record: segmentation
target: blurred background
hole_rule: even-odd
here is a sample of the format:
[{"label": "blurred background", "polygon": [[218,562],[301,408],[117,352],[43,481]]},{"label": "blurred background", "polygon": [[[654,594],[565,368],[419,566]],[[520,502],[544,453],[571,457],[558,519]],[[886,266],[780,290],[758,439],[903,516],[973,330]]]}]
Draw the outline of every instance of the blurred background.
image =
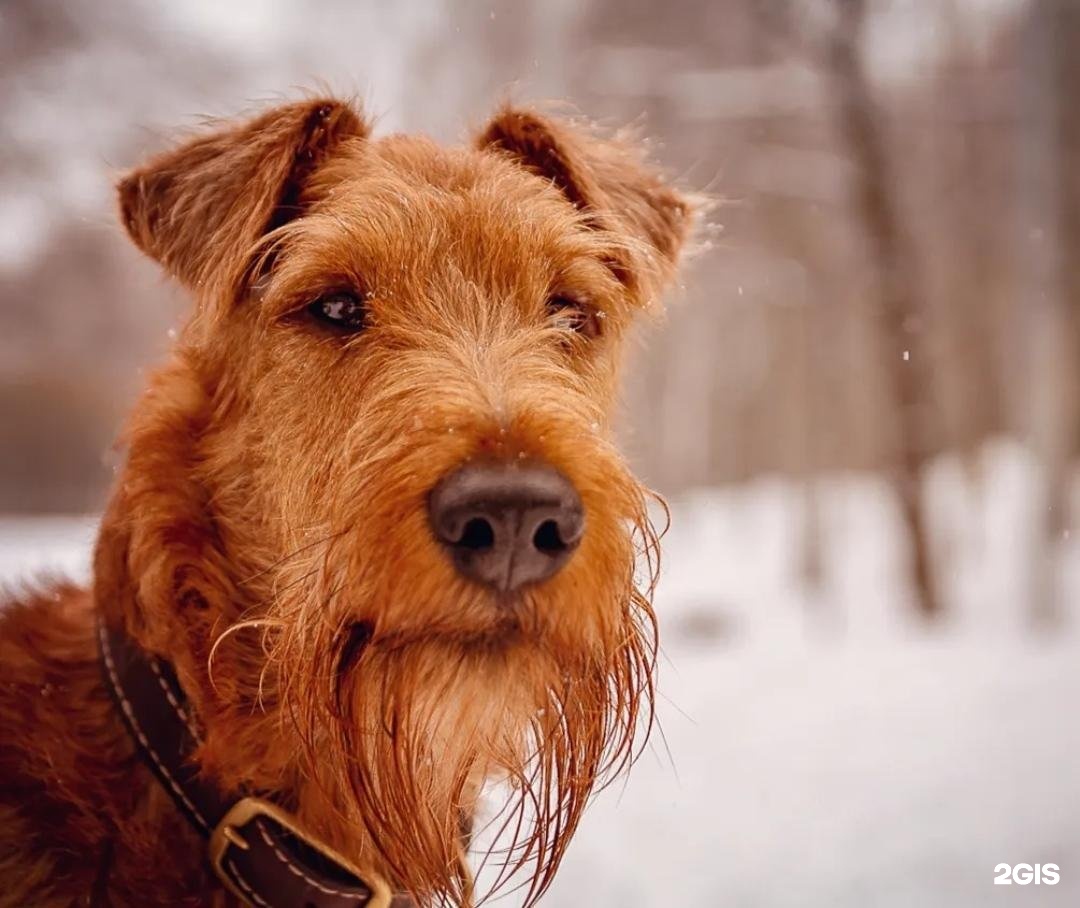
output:
[{"label": "blurred background", "polygon": [[[627,784],[598,798],[545,905],[890,906],[1075,905],[1080,898],[1080,648],[1076,632],[1080,566],[1080,3],[1075,0],[594,0],[362,3],[347,0],[236,2],[5,0],[0,18],[0,583],[43,569],[86,577],[89,546],[116,460],[110,440],[185,309],[183,298],[124,239],[113,215],[112,183],[119,172],[208,116],[228,116],[301,89],[322,86],[361,98],[384,132],[419,129],[447,142],[463,139],[500,99],[563,100],[607,125],[636,124],[656,141],[651,152],[685,185],[720,199],[664,322],[648,331],[629,368],[622,433],[639,472],[672,501],[673,519],[657,603],[664,638],[659,734]],[[1059,863],[1059,885],[993,886],[995,864]]]}]

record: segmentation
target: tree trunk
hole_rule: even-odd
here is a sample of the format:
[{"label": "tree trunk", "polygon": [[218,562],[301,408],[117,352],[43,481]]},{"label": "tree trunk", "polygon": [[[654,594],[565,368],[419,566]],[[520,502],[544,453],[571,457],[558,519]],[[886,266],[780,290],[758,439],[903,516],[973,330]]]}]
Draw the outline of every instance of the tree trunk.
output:
[{"label": "tree trunk", "polygon": [[1026,429],[1042,468],[1042,481],[1031,545],[1031,618],[1036,627],[1056,627],[1064,617],[1058,558],[1063,534],[1069,529],[1069,491],[1071,466],[1078,445],[1078,345],[1080,341],[1080,277],[1075,252],[1080,242],[1078,171],[1073,164],[1080,146],[1075,107],[1071,102],[1080,73],[1074,43],[1080,33],[1080,19],[1073,0],[1045,0],[1032,6],[1023,30],[1024,73],[1020,99],[1022,123],[1020,134],[1021,235],[1019,241],[1027,304],[1019,316],[1028,325],[1027,346],[1029,393]]},{"label": "tree trunk", "polygon": [[915,336],[909,329],[920,317],[920,301],[914,285],[915,254],[903,231],[902,218],[885,149],[886,143],[860,56],[859,41],[865,13],[865,0],[838,0],[833,4],[837,19],[827,44],[827,64],[835,94],[839,132],[855,166],[854,202],[874,259],[874,282],[879,303],[879,321],[886,377],[897,416],[898,450],[892,476],[910,546],[912,577],[917,606],[925,618],[934,618],[942,612],[932,565],[927,517],[922,498],[922,474],[924,445],[922,409],[930,403],[926,362],[913,347]]}]

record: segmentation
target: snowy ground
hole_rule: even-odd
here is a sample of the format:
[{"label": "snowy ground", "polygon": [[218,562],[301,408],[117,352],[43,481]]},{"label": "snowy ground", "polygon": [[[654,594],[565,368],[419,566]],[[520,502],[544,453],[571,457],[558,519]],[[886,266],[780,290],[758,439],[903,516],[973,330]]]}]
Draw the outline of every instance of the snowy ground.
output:
[{"label": "snowy ground", "polygon": [[[660,709],[667,748],[658,736],[627,784],[602,794],[587,816],[546,906],[645,906],[864,908],[963,908],[1080,905],[1080,635],[1070,630],[1080,587],[1080,546],[1065,536],[1056,552],[1064,603],[1073,606],[1063,629],[1049,633],[1029,629],[1029,532],[1039,501],[1037,474],[1021,450],[1000,444],[985,453],[986,494],[968,496],[955,463],[940,463],[932,482],[940,549],[949,552],[951,617],[942,630],[929,635],[907,621],[895,542],[895,518],[888,496],[875,480],[838,476],[820,485],[823,582],[811,596],[800,572],[804,493],[785,482],[761,482],[730,492],[705,491],[674,503],[675,527],[666,541],[665,582],[657,599],[666,638]],[[93,520],[0,520],[0,583],[46,566],[84,577]],[[1000,863],[1058,863],[1061,879],[1058,885],[993,886],[994,866]]]}]

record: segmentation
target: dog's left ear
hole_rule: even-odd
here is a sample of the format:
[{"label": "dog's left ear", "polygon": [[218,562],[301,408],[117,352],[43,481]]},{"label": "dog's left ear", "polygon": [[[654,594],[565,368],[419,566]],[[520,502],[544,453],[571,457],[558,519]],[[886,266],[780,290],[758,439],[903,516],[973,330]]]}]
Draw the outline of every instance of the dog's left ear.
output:
[{"label": "dog's left ear", "polygon": [[349,104],[331,99],[316,99],[278,106],[248,121],[199,136],[150,160],[121,180],[118,187],[122,221],[134,243],[183,284],[199,293],[236,295],[249,275],[252,248],[265,233],[301,214],[305,184],[315,169],[347,138],[367,135],[368,126]]},{"label": "dog's left ear", "polygon": [[651,298],[670,279],[690,231],[694,208],[691,198],[679,192],[663,180],[659,173],[644,164],[640,150],[626,140],[602,138],[590,131],[530,110],[506,106],[499,110],[475,140],[478,148],[501,152],[532,173],[550,181],[599,228],[622,234],[632,241],[627,248],[616,253],[611,264],[619,277],[634,291]]}]

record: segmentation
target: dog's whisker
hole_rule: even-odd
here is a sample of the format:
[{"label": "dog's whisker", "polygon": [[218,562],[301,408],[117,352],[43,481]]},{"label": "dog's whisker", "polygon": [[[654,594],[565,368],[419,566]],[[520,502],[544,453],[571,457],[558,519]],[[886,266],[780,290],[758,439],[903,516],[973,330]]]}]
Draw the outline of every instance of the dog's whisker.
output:
[{"label": "dog's whisker", "polygon": [[324,545],[330,541],[348,533],[349,529],[343,529],[295,548],[291,551],[255,573],[237,581],[238,586],[243,587],[278,569],[293,559],[317,546]]},{"label": "dog's whisker", "polygon": [[208,678],[212,686],[216,687],[216,683],[214,678],[213,665],[217,651],[228,637],[246,628],[259,627],[270,625],[279,627],[284,626],[284,622],[279,619],[265,617],[251,619],[234,623],[224,631],[214,640],[207,658],[207,666]]}]

